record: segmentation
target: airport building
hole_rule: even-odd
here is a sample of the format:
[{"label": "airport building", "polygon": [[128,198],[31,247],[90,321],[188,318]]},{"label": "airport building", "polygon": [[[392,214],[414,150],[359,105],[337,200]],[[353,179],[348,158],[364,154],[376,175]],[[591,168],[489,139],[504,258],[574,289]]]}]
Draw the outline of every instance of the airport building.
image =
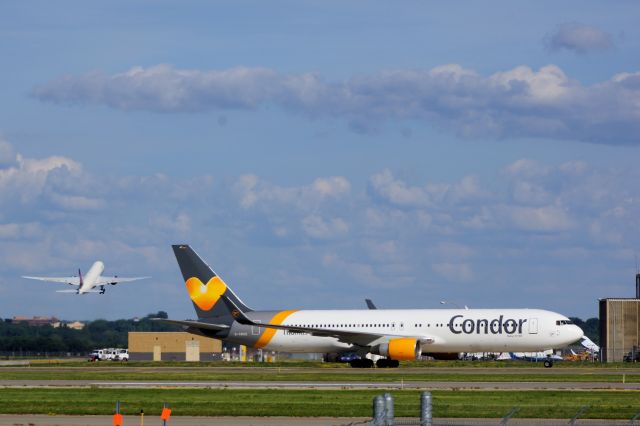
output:
[{"label": "airport building", "polygon": [[128,332],[128,347],[130,360],[165,361],[169,360],[178,361],[208,361],[221,358],[222,348],[222,342],[219,340],[200,336],[184,332]]},{"label": "airport building", "polygon": [[601,359],[605,362],[618,362],[628,360],[637,360],[640,356],[640,274],[636,274],[636,298],[608,298],[599,300],[600,335]]}]

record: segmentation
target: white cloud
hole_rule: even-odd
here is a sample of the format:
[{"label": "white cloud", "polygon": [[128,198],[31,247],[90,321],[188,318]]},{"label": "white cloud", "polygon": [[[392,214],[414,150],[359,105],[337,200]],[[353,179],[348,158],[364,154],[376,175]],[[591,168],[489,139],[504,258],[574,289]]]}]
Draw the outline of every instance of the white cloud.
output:
[{"label": "white cloud", "polygon": [[349,232],[349,226],[342,218],[333,218],[326,220],[317,215],[310,215],[302,219],[302,227],[304,231],[308,236],[319,239],[330,239],[344,236]]},{"label": "white cloud", "polygon": [[97,210],[105,208],[106,204],[104,200],[96,198],[77,195],[64,195],[53,193],[50,196],[50,200],[56,205],[67,210]]},{"label": "white cloud", "polygon": [[372,193],[394,205],[405,206],[428,206],[430,202],[429,196],[425,189],[417,187],[409,187],[402,181],[397,179],[392,175],[391,171],[387,169],[380,173],[373,175],[370,179],[370,188]]},{"label": "white cloud", "polygon": [[533,177],[544,176],[548,174],[550,169],[546,166],[542,165],[535,160],[525,159],[520,159],[510,164],[505,168],[505,172],[509,175],[514,176],[520,176],[529,178]]},{"label": "white cloud", "polygon": [[43,231],[38,223],[30,222],[32,223],[8,223],[0,224],[0,239],[21,239],[37,237]]},{"label": "white cloud", "polygon": [[548,192],[540,185],[531,182],[523,181],[515,181],[513,185],[513,197],[515,201],[522,204],[542,205],[552,203],[552,195]]},{"label": "white cloud", "polygon": [[247,209],[255,207],[267,207],[273,205],[294,205],[301,209],[314,209],[321,203],[330,199],[338,199],[349,194],[351,187],[350,183],[346,178],[337,176],[333,177],[317,178],[309,185],[301,186],[283,187],[266,182],[254,175],[242,175],[234,185],[234,190],[238,197],[241,206]]},{"label": "white cloud", "polygon": [[368,188],[369,194],[392,205],[400,207],[421,208],[432,207],[438,204],[446,203],[451,204],[462,203],[472,200],[489,196],[488,191],[480,186],[478,179],[473,176],[465,176],[460,181],[451,184],[445,183],[428,183],[423,186],[412,186],[393,176],[392,172],[387,169],[370,177]]},{"label": "white cloud", "polygon": [[561,25],[551,34],[546,37],[546,44],[549,49],[554,50],[567,50],[582,54],[592,52],[608,50],[614,47],[612,36],[596,27],[578,23],[566,23]]},{"label": "white cloud", "polygon": [[[351,280],[360,285],[368,287],[394,289],[404,287],[414,282],[416,278],[406,273],[405,268],[400,268],[400,274],[393,265],[385,271],[385,265],[380,263],[372,264],[364,262],[348,260],[334,253],[323,255],[322,263],[325,268],[335,270],[341,274],[346,274]],[[346,280],[342,280],[342,286]]]},{"label": "white cloud", "polygon": [[498,216],[506,220],[514,227],[521,230],[539,232],[549,232],[569,230],[574,224],[568,213],[564,209],[555,206],[533,207],[507,206],[500,206],[496,208]]},{"label": "white cloud", "polygon": [[[60,182],[60,177],[67,177],[78,178],[82,172],[81,164],[69,158],[58,156],[54,156],[42,159],[25,158],[19,152],[15,158],[15,162],[4,167],[0,167],[0,200],[12,200],[22,204],[31,202],[39,197],[54,195],[54,189],[48,186],[52,181]],[[69,201],[73,205],[73,200]]]},{"label": "white cloud", "polygon": [[[67,76],[48,82],[33,90],[33,96],[43,101],[67,104],[96,104],[124,110],[143,110],[165,112],[196,112],[233,109],[252,110],[274,104],[294,113],[302,112],[311,117],[346,118],[355,130],[376,127],[389,120],[410,119],[449,129],[463,136],[508,138],[529,137],[568,139],[609,144],[640,144],[640,111],[637,107],[640,97],[640,72],[620,73],[605,81],[588,86],[570,78],[558,66],[548,65],[535,70],[523,65],[485,77],[456,63],[429,69],[402,69],[357,76],[342,82],[327,82],[314,73],[290,75],[263,68],[236,68],[206,71],[177,69],[165,64],[147,68],[135,67],[123,73],[111,75],[95,72],[79,76]],[[570,33],[578,36],[562,38],[564,45],[579,49],[603,45],[594,29],[579,27]]]},{"label": "white cloud", "polygon": [[183,235],[187,234],[191,229],[191,225],[192,221],[190,216],[185,212],[181,212],[175,215],[170,215],[160,214],[156,215],[150,219],[150,224],[159,229],[165,231],[174,232]]}]

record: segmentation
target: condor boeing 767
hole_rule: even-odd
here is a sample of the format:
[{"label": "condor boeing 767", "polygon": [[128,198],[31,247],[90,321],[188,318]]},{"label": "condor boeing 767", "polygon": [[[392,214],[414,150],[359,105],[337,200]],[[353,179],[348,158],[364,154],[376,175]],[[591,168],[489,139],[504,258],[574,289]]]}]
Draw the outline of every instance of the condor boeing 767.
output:
[{"label": "condor boeing 767", "polygon": [[365,356],[372,354],[382,356],[375,364],[379,367],[397,367],[400,360],[413,360],[424,354],[441,357],[462,352],[533,352],[565,346],[582,338],[584,332],[563,315],[544,310],[532,309],[419,309],[311,310],[255,311],[242,302],[220,277],[187,245],[174,245],[173,249],[198,317],[197,321],[163,320],[171,323],[185,326],[189,332],[266,350],[296,353],[324,353],[335,360],[342,353],[357,353],[361,358],[351,362],[352,367],[373,367],[373,361]]}]

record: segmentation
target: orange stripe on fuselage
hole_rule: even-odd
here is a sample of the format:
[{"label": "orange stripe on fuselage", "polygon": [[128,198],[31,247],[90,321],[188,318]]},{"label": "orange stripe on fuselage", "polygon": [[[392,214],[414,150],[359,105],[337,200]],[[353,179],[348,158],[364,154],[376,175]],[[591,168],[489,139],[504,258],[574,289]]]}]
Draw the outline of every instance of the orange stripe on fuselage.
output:
[{"label": "orange stripe on fuselage", "polygon": [[[254,348],[262,348],[266,346],[271,340],[276,333],[277,329],[271,328],[265,328],[265,330],[260,337],[256,343]],[[276,325],[281,325],[284,320],[290,315],[298,311],[296,310],[288,310],[284,311],[280,311],[273,317],[269,323]]]}]

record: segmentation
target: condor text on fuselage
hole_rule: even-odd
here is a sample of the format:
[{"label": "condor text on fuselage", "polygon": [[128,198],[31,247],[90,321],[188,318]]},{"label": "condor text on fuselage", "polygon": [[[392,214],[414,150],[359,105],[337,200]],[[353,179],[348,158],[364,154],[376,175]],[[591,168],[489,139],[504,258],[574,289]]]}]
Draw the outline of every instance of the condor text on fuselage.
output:
[{"label": "condor text on fuselage", "polygon": [[455,334],[503,334],[511,335],[514,334],[522,334],[523,330],[523,325],[529,320],[525,319],[515,319],[509,318],[503,321],[504,315],[501,315],[497,318],[491,320],[487,319],[464,319],[464,315],[455,315],[450,320],[448,324],[449,330]]}]

